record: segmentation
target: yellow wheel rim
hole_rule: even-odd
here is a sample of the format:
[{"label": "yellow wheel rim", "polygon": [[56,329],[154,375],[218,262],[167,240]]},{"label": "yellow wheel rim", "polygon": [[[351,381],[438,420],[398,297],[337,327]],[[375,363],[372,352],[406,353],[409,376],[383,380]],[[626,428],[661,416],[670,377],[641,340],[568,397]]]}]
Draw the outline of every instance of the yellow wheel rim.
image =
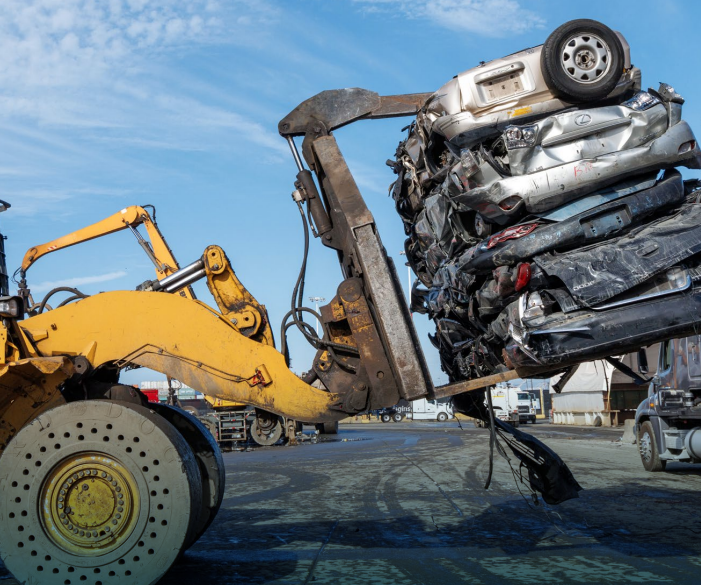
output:
[{"label": "yellow wheel rim", "polygon": [[96,452],[82,452],[63,460],[48,474],[40,491],[40,513],[45,532],[54,543],[67,552],[80,555],[103,555],[120,546],[132,534],[139,512],[139,492],[134,478],[127,468],[116,459]]}]

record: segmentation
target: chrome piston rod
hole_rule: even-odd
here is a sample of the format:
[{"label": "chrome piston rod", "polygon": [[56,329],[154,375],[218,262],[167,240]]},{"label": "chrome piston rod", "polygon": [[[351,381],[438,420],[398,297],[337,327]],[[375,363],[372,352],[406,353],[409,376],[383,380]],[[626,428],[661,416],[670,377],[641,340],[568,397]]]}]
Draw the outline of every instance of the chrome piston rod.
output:
[{"label": "chrome piston rod", "polygon": [[[206,270],[203,268],[184,276],[179,280],[177,280],[162,288],[165,292],[172,293],[176,292],[183,288],[192,284],[206,276]],[[174,273],[173,276],[178,273]]]},{"label": "chrome piston rod", "polygon": [[168,289],[171,284],[179,281],[185,277],[204,269],[204,264],[202,259],[199,259],[194,262],[166,277],[159,281],[160,289]]}]

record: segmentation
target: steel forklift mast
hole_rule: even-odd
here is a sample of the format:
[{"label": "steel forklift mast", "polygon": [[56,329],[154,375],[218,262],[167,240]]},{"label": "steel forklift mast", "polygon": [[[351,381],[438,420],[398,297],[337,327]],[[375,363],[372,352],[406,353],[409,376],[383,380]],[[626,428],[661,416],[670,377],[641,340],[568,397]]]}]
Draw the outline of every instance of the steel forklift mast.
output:
[{"label": "steel forklift mast", "polygon": [[[293,198],[305,202],[314,235],[327,247],[337,251],[344,279],[338,287],[337,297],[320,310],[327,340],[337,342],[351,335],[358,348],[357,360],[338,351],[334,354],[323,347],[318,350],[313,366],[314,373],[331,392],[342,392],[344,388],[352,387],[357,404],[363,403],[369,386],[368,408],[395,403],[401,398],[411,401],[424,397],[434,399],[486,387],[519,376],[514,371],[434,388],[401,287],[394,264],[382,244],[375,221],[358,188],[332,132],[355,121],[416,115],[432,94],[427,93],[385,96],[363,89],[354,88],[322,92],[300,104],[279,123],[279,132],[289,143],[298,171]],[[294,141],[294,137],[303,137],[301,157]],[[357,361],[350,373],[348,361]],[[318,190],[312,173],[317,176]]]}]

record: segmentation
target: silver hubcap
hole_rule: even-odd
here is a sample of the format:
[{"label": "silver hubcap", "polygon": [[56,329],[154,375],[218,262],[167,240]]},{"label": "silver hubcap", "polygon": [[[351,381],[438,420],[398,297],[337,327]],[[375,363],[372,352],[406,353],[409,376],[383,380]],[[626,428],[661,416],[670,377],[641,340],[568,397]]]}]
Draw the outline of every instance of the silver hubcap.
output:
[{"label": "silver hubcap", "polygon": [[643,461],[649,462],[652,458],[652,447],[651,438],[649,433],[645,432],[640,440],[640,449],[641,457],[645,460]]},{"label": "silver hubcap", "polygon": [[568,76],[579,83],[590,84],[600,80],[609,71],[611,64],[611,51],[608,45],[596,35],[586,33],[572,36],[564,45],[561,55],[561,62],[564,70]]}]

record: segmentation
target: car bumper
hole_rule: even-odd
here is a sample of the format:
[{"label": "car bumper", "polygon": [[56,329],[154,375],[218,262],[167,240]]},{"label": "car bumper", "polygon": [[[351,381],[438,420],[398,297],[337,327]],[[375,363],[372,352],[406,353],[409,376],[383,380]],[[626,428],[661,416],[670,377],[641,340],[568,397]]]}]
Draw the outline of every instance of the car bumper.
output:
[{"label": "car bumper", "polygon": [[579,363],[632,352],[643,346],[651,345],[668,339],[688,336],[696,333],[701,319],[701,285],[697,285],[687,292],[672,295],[651,301],[636,303],[603,311],[584,310],[566,314],[557,313],[542,319],[539,323],[528,326],[512,322],[512,339],[507,344],[504,355],[509,366],[516,369],[522,377]]}]

